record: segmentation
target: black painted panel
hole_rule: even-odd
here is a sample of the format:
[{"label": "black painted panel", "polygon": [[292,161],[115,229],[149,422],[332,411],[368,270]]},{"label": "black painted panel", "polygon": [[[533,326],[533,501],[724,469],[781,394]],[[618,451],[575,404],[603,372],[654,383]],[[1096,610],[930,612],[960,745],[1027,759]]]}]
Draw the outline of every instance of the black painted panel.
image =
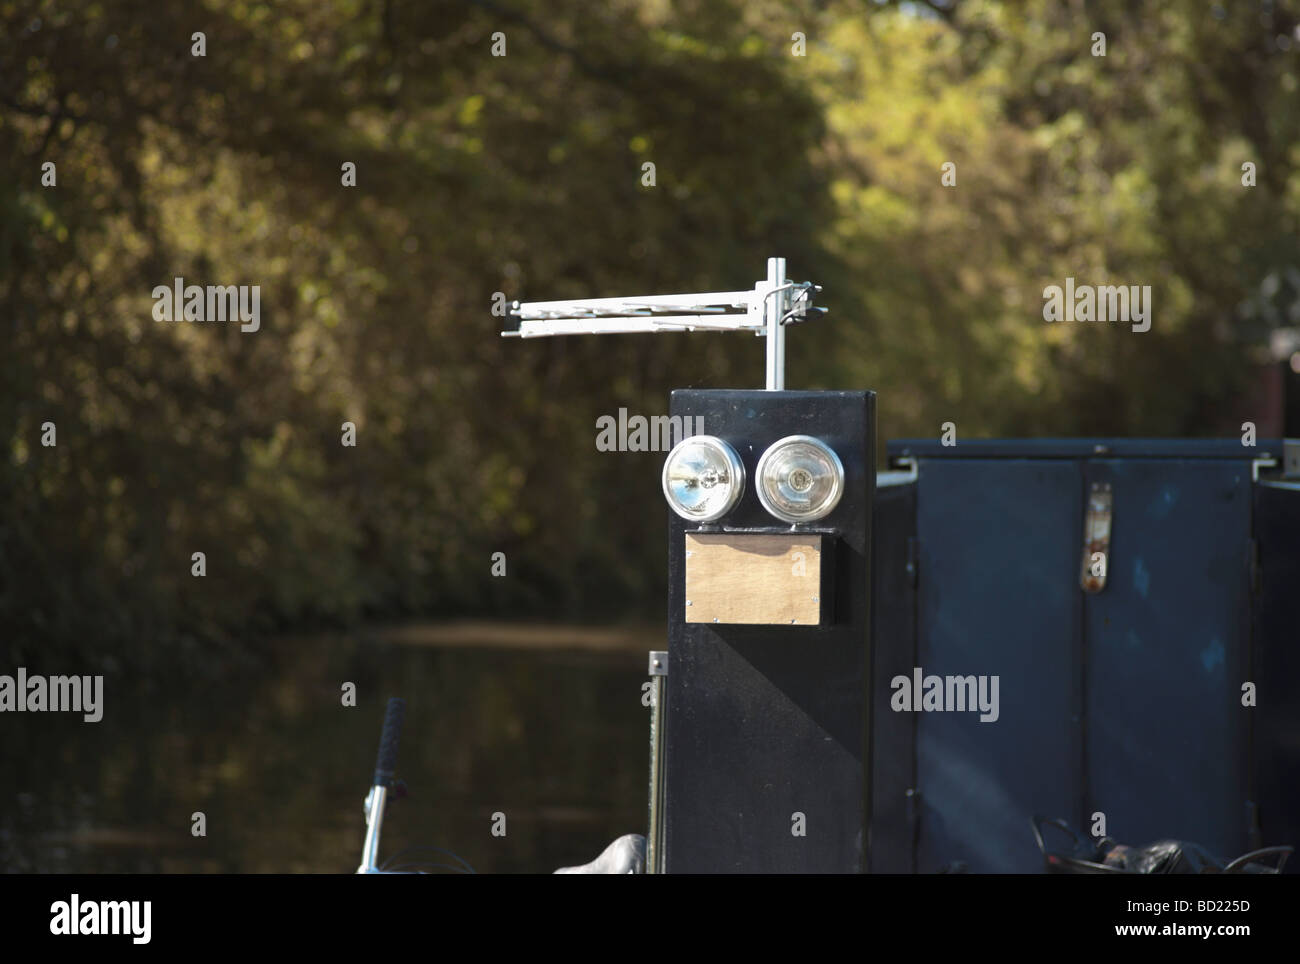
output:
[{"label": "black painted panel", "polygon": [[915,871],[915,798],[908,793],[916,787],[915,716],[891,711],[887,682],[899,674],[911,674],[916,661],[915,516],[917,487],[912,483],[877,486],[873,519],[872,583],[873,587],[873,670],[874,688],[871,774],[872,802],[869,865],[872,873],[910,873]]},{"label": "black painted panel", "polygon": [[[1083,522],[1079,464],[1071,461],[921,459],[917,497],[917,525],[920,550],[918,604],[918,665],[927,676],[998,676],[998,717],[983,723],[976,712],[916,712],[921,825],[916,869],[925,874],[962,867],[973,872],[1040,872],[1043,864],[1030,831],[1030,819],[1035,813],[1077,821],[1081,818],[1080,628],[1079,571]],[[873,691],[877,700],[890,698],[889,681],[880,680]]]},{"label": "black painted panel", "polygon": [[[835,511],[808,528],[835,532],[836,622],[828,627],[772,627],[689,625],[684,622],[684,532],[698,527],[669,513],[669,667],[666,704],[664,846],[667,872],[857,872],[864,869],[869,796],[865,755],[869,708],[869,573],[870,519],[875,477],[873,392],[792,392],[683,390],[672,393],[671,415],[703,417],[703,431],[731,442],[745,464],[747,484],[743,500],[719,526],[787,532],[791,528],[766,514],[754,492],[756,461],[771,443],[788,434],[810,434],[831,444],[844,464],[847,488]],[[792,834],[795,812],[803,814],[806,836]]]},{"label": "black painted panel", "polygon": [[1234,460],[1183,461],[1129,459],[1090,461],[1085,482],[1109,482],[1114,502],[1107,586],[1085,599],[1088,811],[1105,813],[1107,834],[1130,845],[1169,838],[1193,841],[1228,860],[1247,850],[1247,743],[1249,710],[1241,705],[1241,687],[1248,673],[1251,479],[1250,464]]},{"label": "black painted panel", "polygon": [[[1300,482],[1264,483],[1256,486],[1255,531],[1258,543],[1259,583],[1255,614],[1255,657],[1251,676],[1257,687],[1257,707],[1254,711],[1256,780],[1263,845],[1300,845]],[[1300,858],[1292,858],[1286,869],[1288,873],[1300,873]]]}]

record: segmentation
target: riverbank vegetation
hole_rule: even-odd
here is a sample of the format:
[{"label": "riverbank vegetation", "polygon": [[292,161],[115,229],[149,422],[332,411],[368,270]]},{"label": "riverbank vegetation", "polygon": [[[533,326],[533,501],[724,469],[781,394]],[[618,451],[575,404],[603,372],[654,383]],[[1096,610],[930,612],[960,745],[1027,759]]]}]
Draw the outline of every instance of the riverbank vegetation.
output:
[{"label": "riverbank vegetation", "polygon": [[[596,422],[620,410],[663,415],[672,387],[761,385],[762,343],[736,334],[503,341],[492,301],[747,289],[772,255],[788,258],[791,277],[820,282],[831,314],[790,334],[788,385],[878,390],[881,438],[936,435],[951,420],[960,435],[1205,435],[1240,431],[1255,361],[1275,330],[1300,324],[1300,18],[1293,2],[849,3],[618,0],[608,3],[249,0],[185,4],[0,0],[0,567],[0,649],[12,664],[54,669],[69,657],[147,665],[180,654],[220,654],[267,633],[419,617],[648,619],[662,616],[664,555],[659,454],[599,451]],[[1042,290],[1065,282],[1151,286],[1152,327],[1043,321]],[[179,277],[198,285],[260,286],[260,325],[155,320],[151,292]]]}]

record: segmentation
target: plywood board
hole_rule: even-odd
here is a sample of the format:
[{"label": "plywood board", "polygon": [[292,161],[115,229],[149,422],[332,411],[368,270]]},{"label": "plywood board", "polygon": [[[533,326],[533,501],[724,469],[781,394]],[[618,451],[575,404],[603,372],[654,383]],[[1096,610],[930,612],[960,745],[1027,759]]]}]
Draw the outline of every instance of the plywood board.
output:
[{"label": "plywood board", "polygon": [[820,625],[825,601],[822,597],[822,536],[815,534],[685,533],[685,622],[763,625]]}]

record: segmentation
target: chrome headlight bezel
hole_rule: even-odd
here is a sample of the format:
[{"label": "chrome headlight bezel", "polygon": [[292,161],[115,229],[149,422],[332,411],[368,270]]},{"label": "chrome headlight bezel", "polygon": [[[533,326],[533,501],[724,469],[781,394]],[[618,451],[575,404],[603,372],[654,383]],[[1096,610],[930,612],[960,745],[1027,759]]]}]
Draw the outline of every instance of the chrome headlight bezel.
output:
[{"label": "chrome headlight bezel", "polygon": [[[842,461],[832,447],[823,440],[807,435],[791,435],[780,439],[770,445],[759,459],[756,470],[756,489],[759,500],[768,513],[778,519],[795,525],[819,521],[832,513],[841,500],[845,486],[845,475]],[[824,457],[830,468],[831,490],[812,511],[802,514],[790,512],[777,504],[767,490],[769,485],[777,481],[772,475],[772,462],[785,449],[796,444],[808,446]]]},{"label": "chrome headlight bezel", "polygon": [[[664,496],[670,508],[680,517],[695,523],[705,524],[717,521],[729,513],[739,504],[745,490],[746,474],[743,463],[733,447],[717,436],[697,435],[684,438],[672,448],[665,459],[661,477],[661,484]],[[692,445],[702,445],[712,450],[726,466],[730,480],[730,492],[721,505],[706,513],[702,514],[684,511],[672,494],[669,485],[671,468],[684,451]]]}]

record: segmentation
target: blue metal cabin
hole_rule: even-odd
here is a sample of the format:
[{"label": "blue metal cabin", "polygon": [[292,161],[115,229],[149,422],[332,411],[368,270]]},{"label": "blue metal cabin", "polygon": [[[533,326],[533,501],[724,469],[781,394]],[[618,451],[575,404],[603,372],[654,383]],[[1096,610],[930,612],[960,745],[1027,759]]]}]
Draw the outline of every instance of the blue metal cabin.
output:
[{"label": "blue metal cabin", "polygon": [[[1062,817],[1087,834],[1104,813],[1106,835],[1133,845],[1170,837],[1199,843],[1226,860],[1257,846],[1300,843],[1300,482],[1281,477],[1284,443],[1266,439],[1249,449],[1234,440],[1048,440],[892,441],[886,449],[894,471],[879,476],[873,522],[874,673],[871,870],[875,872],[1041,872],[1044,864],[1028,827],[1031,816]],[[928,675],[999,675],[1001,707],[994,724],[960,712],[895,712],[890,705],[889,680],[920,668]],[[1105,586],[1086,592],[1080,579],[1090,493],[1110,493]],[[1256,706],[1243,706],[1243,685],[1256,684]]]}]

